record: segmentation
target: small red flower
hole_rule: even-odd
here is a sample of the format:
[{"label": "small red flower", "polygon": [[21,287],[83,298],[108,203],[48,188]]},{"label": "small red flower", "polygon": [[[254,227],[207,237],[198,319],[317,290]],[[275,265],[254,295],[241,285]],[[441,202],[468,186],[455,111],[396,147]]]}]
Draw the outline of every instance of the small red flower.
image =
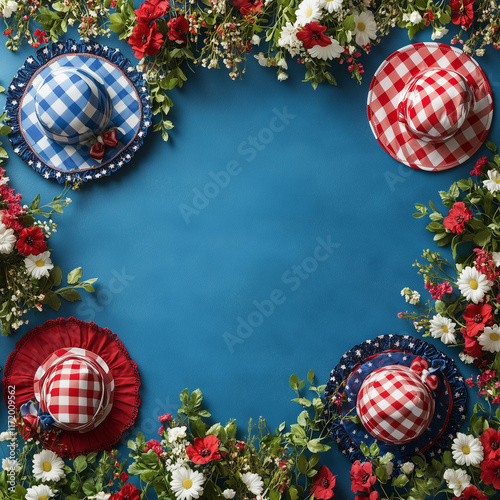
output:
[{"label": "small red flower", "polygon": [[46,43],[49,39],[49,38],[45,32],[46,31],[41,31],[37,28],[33,34],[37,39],[38,37],[38,42],[41,44]]},{"label": "small red flower", "polygon": [[234,7],[238,9],[242,15],[246,15],[255,14],[262,11],[263,4],[263,0],[233,0]]},{"label": "small red flower", "polygon": [[458,497],[455,497],[451,500],[488,500],[488,496],[484,495],[477,487],[471,485],[465,488],[462,493],[462,496]]},{"label": "small red flower", "polygon": [[7,36],[11,34],[12,34],[13,30],[12,28],[9,28],[7,29],[2,33]]},{"label": "small red flower", "polygon": [[473,218],[473,214],[470,210],[466,208],[464,202],[456,202],[450,210],[447,216],[443,222],[444,227],[454,233],[458,234],[462,234],[465,225],[469,220]]},{"label": "small red flower", "polygon": [[319,499],[326,500],[333,498],[334,494],[333,489],[335,485],[336,479],[331,472],[326,466],[322,466],[318,473],[314,477],[313,481],[313,485],[311,489],[311,494],[313,494],[315,498]]},{"label": "small red flower", "polygon": [[38,227],[29,227],[23,229],[20,234],[17,243],[17,248],[20,253],[26,256],[33,255],[38,255],[46,250],[46,242],[42,230]]},{"label": "small red flower", "polygon": [[189,23],[186,18],[182,15],[179,16],[170,20],[167,24],[170,29],[168,33],[169,39],[173,41],[177,41],[179,42],[186,43],[187,39],[185,35],[189,28]]},{"label": "small red flower", "polygon": [[377,491],[372,491],[369,495],[368,497],[367,494],[362,494],[356,495],[355,499],[353,500],[379,500],[379,495]]},{"label": "small red flower", "polygon": [[129,477],[125,472],[121,472],[120,476],[120,480],[123,482],[126,482],[129,478]]},{"label": "small red flower", "polygon": [[454,24],[459,25],[463,28],[466,29],[470,27],[473,21],[474,13],[474,7],[473,5],[475,0],[450,0],[449,4],[452,12],[452,16],[451,19]]},{"label": "small red flower", "polygon": [[351,490],[355,493],[360,491],[363,492],[369,492],[376,481],[376,476],[372,475],[372,462],[364,462],[363,464],[357,459],[353,464],[350,471],[351,477]]},{"label": "small red flower", "polygon": [[141,490],[135,486],[129,483],[125,483],[119,492],[111,496],[109,500],[140,500]]},{"label": "small red flower", "polygon": [[171,415],[167,413],[167,414],[162,415],[158,417],[158,419],[161,423],[170,422],[168,421],[172,420],[172,415]]},{"label": "small red flower", "polygon": [[317,21],[313,21],[315,22],[308,23],[301,29],[297,33],[297,38],[303,42],[304,48],[309,49],[319,44],[321,47],[325,47],[331,44],[332,42],[330,38],[324,34],[326,27],[321,25]]},{"label": "small red flower", "polygon": [[156,440],[149,440],[144,450],[146,454],[150,449],[154,450],[158,458],[160,458],[164,451],[160,443]]},{"label": "small red flower", "polygon": [[163,42],[163,35],[157,31],[157,23],[154,21],[149,25],[139,22],[134,28],[131,36],[129,37],[128,42],[132,47],[135,57],[139,59],[143,58],[145,54],[152,56],[156,55],[160,48]]},{"label": "small red flower", "polygon": [[484,459],[500,459],[500,431],[495,430],[492,428],[488,428],[481,434],[480,439],[484,452]]},{"label": "small red flower", "polygon": [[434,18],[433,15],[432,9],[429,9],[427,13],[423,16],[426,21],[426,27],[432,22]]},{"label": "small red flower", "polygon": [[482,168],[488,164],[488,161],[486,156],[482,157],[483,158],[478,159],[474,168],[469,174],[472,175],[477,175],[475,176],[481,175],[482,171]]},{"label": "small red flower", "polygon": [[139,8],[135,10],[136,17],[138,22],[142,22],[147,24],[152,21],[166,14],[170,6],[168,0],[163,0],[155,3],[147,1],[141,4]]},{"label": "small red flower", "polygon": [[218,447],[219,443],[219,439],[213,435],[209,435],[203,438],[195,438],[194,445],[191,445],[186,448],[186,453],[191,461],[196,464],[204,464],[216,459],[220,459],[221,458]]},{"label": "small red flower", "polygon": [[466,335],[469,337],[474,337],[478,335],[483,331],[485,326],[493,324],[493,310],[492,306],[482,303],[484,304],[469,304],[462,315],[466,322]]},{"label": "small red flower", "polygon": [[500,489],[500,460],[484,460],[480,466],[482,472],[480,477],[483,482],[487,485],[492,485],[496,490]]}]

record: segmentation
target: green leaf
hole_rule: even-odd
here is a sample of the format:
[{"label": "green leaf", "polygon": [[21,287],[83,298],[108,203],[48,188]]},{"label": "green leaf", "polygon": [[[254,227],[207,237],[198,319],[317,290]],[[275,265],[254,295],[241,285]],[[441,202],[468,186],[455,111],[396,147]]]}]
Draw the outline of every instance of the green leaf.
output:
[{"label": "green leaf", "polygon": [[344,28],[348,31],[354,31],[356,27],[354,20],[354,14],[351,14],[344,19]]},{"label": "green leaf", "polygon": [[306,398],[295,398],[291,400],[295,402],[296,402],[302,406],[309,407],[312,405],[311,401]]},{"label": "green leaf", "polygon": [[492,141],[488,140],[486,140],[485,144],[488,149],[495,153],[496,153],[498,149],[496,145]]},{"label": "green leaf", "polygon": [[67,280],[68,284],[76,284],[82,276],[82,269],[83,268],[79,267],[70,272],[67,277]]},{"label": "green leaf", "polygon": [[482,231],[475,235],[473,242],[480,247],[484,247],[490,242],[491,238],[491,233],[489,229]]},{"label": "green leaf", "polygon": [[316,453],[328,451],[331,447],[328,445],[320,443],[320,438],[316,438],[311,440],[307,443],[307,449],[313,453]]},{"label": "green leaf", "polygon": [[60,296],[69,302],[73,302],[81,300],[81,297],[78,291],[73,289],[67,289],[58,292]]},{"label": "green leaf", "polygon": [[308,462],[307,458],[304,453],[301,453],[298,457],[297,462],[297,466],[299,470],[300,473],[304,475],[307,473],[308,467]]},{"label": "green leaf", "polygon": [[298,376],[296,374],[292,374],[290,377],[289,381],[290,387],[293,389],[291,390],[297,391],[299,388],[299,384],[300,380]]},{"label": "green leaf", "polygon": [[60,267],[56,266],[51,270],[50,275],[51,279],[53,283],[53,286],[59,286],[62,280],[62,271]]},{"label": "green leaf", "polygon": [[42,304],[48,305],[51,308],[56,311],[60,310],[61,302],[59,298],[54,291],[47,291],[43,300],[42,299]]},{"label": "green leaf", "polygon": [[77,456],[73,461],[73,465],[75,472],[80,473],[86,469],[87,467],[87,461],[85,456],[81,455],[82,456]]},{"label": "green leaf", "polygon": [[401,488],[405,486],[409,481],[408,477],[404,474],[402,474],[392,480],[392,486],[396,488]]},{"label": "green leaf", "polygon": [[311,369],[310,369],[307,376],[307,379],[310,384],[313,384],[315,378],[315,374],[313,370]]},{"label": "green leaf", "polygon": [[380,450],[376,442],[374,442],[370,447],[370,455],[374,458],[378,457]]},{"label": "green leaf", "polygon": [[40,198],[40,194],[38,194],[33,200],[29,208],[30,210],[34,210],[38,208],[39,206]]},{"label": "green leaf", "polygon": [[442,12],[439,18],[440,22],[444,25],[449,24],[451,21],[451,17],[447,12],[443,11]]},{"label": "green leaf", "polygon": [[365,443],[361,443],[360,448],[361,452],[367,457],[371,456],[370,455],[370,451],[368,447]]}]

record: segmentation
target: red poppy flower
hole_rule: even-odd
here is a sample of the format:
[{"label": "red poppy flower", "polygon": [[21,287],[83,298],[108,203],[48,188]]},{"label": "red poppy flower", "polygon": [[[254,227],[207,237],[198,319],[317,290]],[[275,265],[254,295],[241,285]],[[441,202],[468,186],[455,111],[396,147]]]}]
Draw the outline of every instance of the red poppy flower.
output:
[{"label": "red poppy flower", "polygon": [[152,21],[166,14],[166,13],[170,6],[168,0],[162,0],[157,2],[153,2],[149,0],[140,5],[139,9],[136,9],[135,12],[138,22],[143,22],[147,24]]},{"label": "red poppy flower", "polygon": [[216,459],[220,459],[221,458],[218,447],[219,443],[219,439],[213,435],[209,435],[203,438],[195,438],[194,445],[191,445],[186,448],[186,453],[191,461],[196,464],[204,464]]},{"label": "red poppy flower", "polygon": [[170,29],[168,33],[169,39],[173,41],[178,41],[186,44],[187,38],[183,35],[189,30],[189,23],[183,15],[179,15],[181,16],[174,18],[170,20],[167,24]]},{"label": "red poppy flower", "polygon": [[33,255],[38,255],[46,250],[46,243],[43,232],[39,227],[29,227],[23,229],[20,234],[17,243],[17,248],[20,253],[26,256]]},{"label": "red poppy flower", "polygon": [[263,4],[263,0],[233,0],[234,7],[238,9],[243,16],[257,13],[262,11]]},{"label": "red poppy flower", "polygon": [[326,27],[321,25],[316,21],[304,25],[304,27],[297,32],[297,38],[302,41],[305,48],[309,49],[319,44],[322,47],[326,47],[332,43],[330,38],[324,34]]},{"label": "red poppy flower", "polygon": [[134,27],[132,34],[127,41],[132,47],[135,57],[139,59],[143,58],[145,54],[152,56],[156,55],[160,48],[163,42],[163,35],[157,31],[157,24],[154,20],[150,25],[140,22]]},{"label": "red poppy flower", "polygon": [[311,493],[318,499],[327,500],[333,498],[334,494],[333,490],[336,481],[335,477],[331,472],[326,466],[322,466],[318,473],[314,476],[313,485],[311,489]]},{"label": "red poppy flower", "polygon": [[486,156],[482,157],[483,158],[478,159],[474,168],[469,174],[472,175],[477,175],[475,176],[481,175],[482,171],[482,167],[488,164],[488,161]]},{"label": "red poppy flower", "polygon": [[452,16],[451,19],[453,23],[457,25],[461,25],[462,28],[466,29],[470,27],[472,23],[474,14],[474,9],[473,5],[475,0],[450,0],[449,4],[452,12]]},{"label": "red poppy flower", "polygon": [[141,490],[135,486],[129,483],[125,483],[119,492],[111,496],[109,500],[140,500]]},{"label": "red poppy flower", "polygon": [[500,431],[495,430],[492,428],[488,428],[481,434],[480,439],[484,452],[484,459],[493,459],[497,458],[500,459]]},{"label": "red poppy flower", "polygon": [[444,227],[454,233],[459,234],[463,232],[466,221],[467,222],[474,217],[470,209],[465,208],[465,204],[462,202],[456,202],[450,210],[447,216],[443,222]]},{"label": "red poppy flower", "polygon": [[366,494],[362,494],[356,495],[355,499],[353,500],[378,500],[380,499],[379,495],[377,491],[373,491],[367,496]]},{"label": "red poppy flower", "polygon": [[492,485],[496,490],[500,489],[500,460],[484,460],[480,465],[482,473],[480,477],[483,482],[487,485]]},{"label": "red poppy flower", "polygon": [[358,459],[353,464],[350,471],[351,477],[351,490],[355,493],[359,491],[364,492],[369,492],[376,481],[376,477],[372,475],[372,462],[364,462],[362,465]]},{"label": "red poppy flower", "polygon": [[473,486],[468,486],[463,490],[462,495],[463,496],[458,497],[454,497],[453,500],[488,500],[488,496],[484,495],[477,487]]},{"label": "red poppy flower", "polygon": [[485,326],[493,324],[493,307],[487,304],[468,304],[462,316],[466,322],[466,335],[473,338],[483,331]]},{"label": "red poppy flower", "polygon": [[[483,356],[483,352],[481,346],[475,337],[473,338],[466,336],[464,336],[465,346],[465,350],[466,354],[470,356],[475,358],[479,358]],[[463,334],[463,330],[462,328],[462,332]]]}]

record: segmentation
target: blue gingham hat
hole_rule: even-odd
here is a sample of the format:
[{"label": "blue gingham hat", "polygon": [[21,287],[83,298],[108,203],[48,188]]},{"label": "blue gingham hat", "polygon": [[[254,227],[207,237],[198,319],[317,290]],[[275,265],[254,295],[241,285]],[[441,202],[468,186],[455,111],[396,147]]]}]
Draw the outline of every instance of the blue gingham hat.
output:
[{"label": "blue gingham hat", "polygon": [[119,50],[103,46],[95,42],[77,42],[69,39],[38,50],[36,59],[29,56],[9,86],[6,108],[12,129],[9,139],[16,153],[36,171],[46,178],[54,178],[59,182],[81,182],[109,175],[129,161],[142,144],[151,123],[152,116],[149,93],[143,75],[135,70]]}]

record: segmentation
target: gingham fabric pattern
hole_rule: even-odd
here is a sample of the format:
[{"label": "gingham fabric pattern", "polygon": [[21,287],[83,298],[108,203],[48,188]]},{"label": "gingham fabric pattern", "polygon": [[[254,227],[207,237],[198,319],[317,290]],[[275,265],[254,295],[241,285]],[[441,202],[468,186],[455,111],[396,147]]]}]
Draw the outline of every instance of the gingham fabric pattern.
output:
[{"label": "gingham fabric pattern", "polygon": [[93,137],[102,133],[109,122],[112,110],[110,98],[102,84],[92,76],[74,68],[63,67],[49,73],[35,90],[35,110],[38,120],[46,135],[51,139],[59,143],[70,144],[84,143]]},{"label": "gingham fabric pattern", "polygon": [[[134,87],[120,69],[105,59],[91,54],[79,55],[68,54],[57,57],[35,74],[27,88],[19,107],[19,120],[21,131],[26,141],[41,161],[55,169],[65,172],[85,171],[99,166],[99,162],[89,156],[90,143],[66,144],[56,142],[47,136],[38,119],[36,107],[37,102],[36,91],[40,87],[50,74],[63,68],[78,69],[88,74],[95,74],[103,83],[111,100],[112,106],[112,112],[107,128],[117,127],[119,143],[116,148],[107,148],[102,163],[106,163],[112,160],[133,141],[139,129],[141,118],[141,104]],[[72,112],[65,101],[58,101],[64,110],[65,106]],[[59,99],[60,95],[54,95],[53,99]],[[51,101],[48,95],[45,100]],[[60,94],[60,89],[55,91]]]},{"label": "gingham fabric pattern", "polygon": [[112,407],[114,384],[113,378],[108,367],[101,357],[89,351],[79,348],[70,348],[57,350],[38,368],[34,380],[34,392],[42,411],[49,412],[55,422],[56,426],[69,431],[87,432],[95,428],[106,418]]},{"label": "gingham fabric pattern", "polygon": [[389,444],[404,444],[413,440],[422,434],[430,423],[434,413],[434,400],[432,394],[415,373],[407,367],[399,365],[390,365],[374,371],[365,379],[359,392],[356,408],[362,423],[368,432],[377,439]]},{"label": "gingham fabric pattern", "polygon": [[[373,133],[379,143],[391,156],[402,163],[414,168],[432,171],[450,168],[464,162],[478,150],[486,138],[492,122],[493,104],[490,86],[483,72],[475,60],[458,49],[440,43],[416,43],[402,48],[391,55],[380,66],[373,77],[368,95],[367,106],[368,119]],[[414,83],[415,77],[431,69],[448,70],[454,72],[444,80],[438,80],[430,86],[429,82],[418,89],[416,96],[422,96],[422,101],[417,104],[417,98],[412,99],[416,113],[401,121],[401,104],[407,99],[409,86]],[[466,112],[467,98],[463,95],[455,96],[456,91],[460,94],[466,81],[473,97],[469,112],[458,130],[454,130]],[[464,101],[458,115],[452,111],[449,118],[445,118],[442,114],[449,112],[456,99]],[[434,140],[429,142],[429,137],[418,137],[410,129],[407,122],[411,122],[417,131],[425,130]],[[464,79],[458,83],[453,82],[452,75],[458,73]],[[428,96],[422,94],[424,86],[427,87]],[[438,81],[446,85],[440,91]],[[441,131],[445,136],[438,138]],[[441,73],[437,72],[435,76],[439,77]]]}]

